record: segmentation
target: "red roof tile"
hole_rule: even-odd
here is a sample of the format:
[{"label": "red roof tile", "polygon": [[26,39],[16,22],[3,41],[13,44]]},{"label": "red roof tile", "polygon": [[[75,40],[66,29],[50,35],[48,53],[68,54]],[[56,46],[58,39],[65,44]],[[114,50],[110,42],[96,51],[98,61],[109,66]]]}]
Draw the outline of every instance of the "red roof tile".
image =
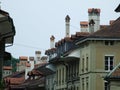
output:
[{"label": "red roof tile", "polygon": [[24,60],[27,61],[28,59],[28,57],[26,56],[20,56],[19,58],[20,60]]},{"label": "red roof tile", "polygon": [[89,8],[88,11],[88,13],[94,13],[92,12],[96,13],[100,13],[100,9],[96,8]]},{"label": "red roof tile", "polygon": [[87,36],[91,33],[87,32],[76,32],[76,35],[77,37],[82,36]]},{"label": "red roof tile", "polygon": [[117,68],[111,75],[110,77],[120,77],[120,68]]},{"label": "red roof tile", "polygon": [[25,80],[25,78],[23,77],[19,78],[6,78],[7,82],[11,83],[9,84],[12,85],[17,85],[23,83]]},{"label": "red roof tile", "polygon": [[3,70],[12,70],[12,66],[3,66]]},{"label": "red roof tile", "polygon": [[81,20],[80,25],[88,25],[88,21],[82,21]]},{"label": "red roof tile", "polygon": [[107,27],[97,31],[90,35],[89,37],[96,37],[99,38],[97,37],[101,38],[105,37],[109,38],[107,37],[114,38],[112,37],[116,38],[120,38],[120,17],[115,21],[114,21],[111,25]]}]

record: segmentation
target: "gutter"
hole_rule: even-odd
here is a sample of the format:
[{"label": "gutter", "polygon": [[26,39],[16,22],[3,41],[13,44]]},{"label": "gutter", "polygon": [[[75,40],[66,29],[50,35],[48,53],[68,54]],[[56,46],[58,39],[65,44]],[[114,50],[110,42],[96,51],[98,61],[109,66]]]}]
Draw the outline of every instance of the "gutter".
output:
[{"label": "gutter", "polygon": [[116,36],[116,38],[106,37],[94,38],[95,37],[91,38],[86,38],[82,40],[77,42],[76,45],[78,45],[84,42],[92,40],[96,40],[100,41],[103,40],[101,41],[105,40],[114,41],[112,40],[119,41],[120,39],[120,37],[117,38]]}]

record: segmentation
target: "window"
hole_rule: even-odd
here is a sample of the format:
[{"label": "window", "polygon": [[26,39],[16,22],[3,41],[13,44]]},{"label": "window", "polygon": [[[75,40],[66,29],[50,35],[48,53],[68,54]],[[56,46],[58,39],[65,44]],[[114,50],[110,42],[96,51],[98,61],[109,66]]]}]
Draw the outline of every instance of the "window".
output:
[{"label": "window", "polygon": [[82,90],[84,90],[84,78],[82,78]]},{"label": "window", "polygon": [[105,41],[105,45],[110,45],[108,46],[113,45],[114,45],[114,41]]},{"label": "window", "polygon": [[90,89],[89,88],[89,83],[88,85],[89,81],[88,83],[89,77],[86,77],[86,90]]},{"label": "window", "polygon": [[88,71],[88,55],[86,58],[86,71]]},{"label": "window", "polygon": [[113,62],[114,56],[105,56],[105,70],[112,70],[113,68]]},{"label": "window", "polygon": [[84,72],[84,56],[82,59],[82,72]]}]

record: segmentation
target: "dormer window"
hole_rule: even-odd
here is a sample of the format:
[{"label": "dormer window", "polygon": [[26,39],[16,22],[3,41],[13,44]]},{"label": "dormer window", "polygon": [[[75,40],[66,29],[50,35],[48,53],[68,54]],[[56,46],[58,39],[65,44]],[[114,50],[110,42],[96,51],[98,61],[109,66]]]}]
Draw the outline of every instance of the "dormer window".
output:
[{"label": "dormer window", "polygon": [[112,46],[110,45],[114,45],[114,41],[105,41],[105,45]]}]

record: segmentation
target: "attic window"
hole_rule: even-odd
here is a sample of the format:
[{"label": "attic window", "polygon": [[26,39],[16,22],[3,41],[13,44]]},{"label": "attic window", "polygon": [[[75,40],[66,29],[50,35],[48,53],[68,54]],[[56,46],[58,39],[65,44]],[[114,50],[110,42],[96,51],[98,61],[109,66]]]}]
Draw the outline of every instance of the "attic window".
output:
[{"label": "attic window", "polygon": [[114,41],[105,41],[105,45],[110,45],[108,46],[113,45],[114,45]]}]

